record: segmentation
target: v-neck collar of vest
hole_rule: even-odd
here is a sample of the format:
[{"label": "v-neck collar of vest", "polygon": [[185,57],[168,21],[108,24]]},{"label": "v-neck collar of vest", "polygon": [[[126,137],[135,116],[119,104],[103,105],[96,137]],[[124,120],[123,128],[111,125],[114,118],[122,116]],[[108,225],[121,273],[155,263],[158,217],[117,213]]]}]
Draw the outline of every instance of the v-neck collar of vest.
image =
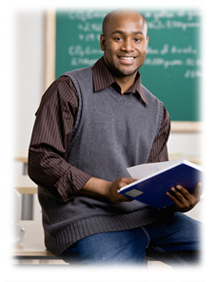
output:
[{"label": "v-neck collar of vest", "polygon": [[[117,84],[112,74],[106,65],[104,61],[104,60],[103,56],[102,58],[98,60],[92,68],[93,78],[94,87],[94,91],[97,92],[106,88],[110,86],[115,83]],[[131,93],[135,93],[138,92],[140,96],[146,105],[148,105],[141,83],[141,77],[139,71],[138,72],[137,77],[135,82],[132,86],[127,92]]]}]

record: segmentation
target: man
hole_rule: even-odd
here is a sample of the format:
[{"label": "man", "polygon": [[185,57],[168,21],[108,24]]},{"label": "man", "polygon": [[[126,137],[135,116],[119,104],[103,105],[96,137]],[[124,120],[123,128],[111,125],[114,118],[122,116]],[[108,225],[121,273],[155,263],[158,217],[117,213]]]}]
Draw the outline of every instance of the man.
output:
[{"label": "man", "polygon": [[55,81],[48,89],[43,97],[37,113],[29,150],[29,175],[39,186],[39,200],[42,208],[46,247],[57,256],[68,262],[89,263],[143,263],[145,258],[145,250],[155,258],[171,264],[178,263],[186,265],[195,260],[195,252],[199,250],[199,223],[181,213],[194,207],[199,200],[199,183],[193,195],[189,194],[183,186],[173,187],[168,195],[175,203],[171,208],[160,211],[136,201],[132,201],[118,193],[119,188],[135,181],[128,176],[127,167],[149,162],[168,161],[167,142],[170,130],[169,116],[163,104],[141,84],[138,70],[144,63],[148,48],[147,23],[143,16],[135,11],[125,11],[115,10],[106,16],[103,23],[103,33],[100,37],[100,46],[105,55],[92,67],[66,73]]}]

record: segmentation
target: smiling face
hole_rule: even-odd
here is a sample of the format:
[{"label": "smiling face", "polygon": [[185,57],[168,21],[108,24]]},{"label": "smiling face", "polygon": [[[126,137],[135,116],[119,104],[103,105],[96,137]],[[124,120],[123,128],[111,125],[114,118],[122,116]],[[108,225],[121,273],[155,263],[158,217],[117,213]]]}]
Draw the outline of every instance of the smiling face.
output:
[{"label": "smiling face", "polygon": [[118,78],[123,77],[129,77],[133,79],[136,75],[137,71],[144,63],[147,52],[148,46],[147,27],[146,22],[140,14],[137,12],[128,11],[130,12],[118,12],[112,13],[107,22],[103,28],[103,33],[100,38],[100,42],[101,50],[104,51],[104,59],[106,64],[112,71],[114,76]]}]

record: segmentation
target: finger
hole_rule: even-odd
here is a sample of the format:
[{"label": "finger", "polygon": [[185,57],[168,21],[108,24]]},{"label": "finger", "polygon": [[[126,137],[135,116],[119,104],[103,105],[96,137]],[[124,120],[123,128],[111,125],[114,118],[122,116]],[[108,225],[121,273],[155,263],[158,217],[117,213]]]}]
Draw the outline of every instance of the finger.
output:
[{"label": "finger", "polygon": [[177,191],[180,193],[187,199],[191,197],[191,195],[188,190],[183,187],[184,186],[178,185],[174,188],[176,188],[176,192]]},{"label": "finger", "polygon": [[171,199],[172,197],[173,201],[175,198],[175,202],[183,202],[185,198],[184,198],[182,194],[177,191],[176,190],[173,186],[170,190],[172,190],[167,192]]},{"label": "finger", "polygon": [[199,182],[196,186],[195,190],[193,195],[197,198],[200,198],[201,192],[201,188],[202,184]]},{"label": "finger", "polygon": [[191,206],[192,206],[190,202],[188,201],[182,196],[181,200],[177,198],[176,199],[176,195],[173,195],[169,192],[166,193],[174,203],[176,208],[177,208],[177,210],[181,211],[185,211],[189,210]]},{"label": "finger", "polygon": [[128,197],[126,197],[122,195],[118,194],[120,195],[118,199],[119,204],[120,203],[125,202],[129,202],[133,201],[133,199]]},{"label": "finger", "polygon": [[170,192],[166,192],[166,195],[173,201],[176,206],[179,206],[181,204],[177,198],[172,194]]},{"label": "finger", "polygon": [[[187,199],[188,197],[188,196],[192,195],[189,191],[182,186],[180,185],[178,185],[174,188],[178,188],[176,189],[183,194]],[[199,196],[201,193],[201,183],[199,182],[196,186],[196,187],[193,194],[195,196]]]},{"label": "finger", "polygon": [[[193,206],[194,205],[199,201],[199,197],[196,197],[195,194],[193,194],[189,193],[189,191],[183,187],[179,185],[177,185],[176,189],[181,193],[186,201],[183,201],[182,199],[182,202],[186,204],[187,205]],[[176,194],[178,199],[179,197],[180,201],[181,199],[181,196],[178,197],[178,191]]]},{"label": "finger", "polygon": [[134,199],[127,197],[125,197],[121,199],[121,202],[130,202],[134,200]]},{"label": "finger", "polygon": [[136,181],[136,179],[131,178],[127,177],[129,178],[122,177],[124,178],[120,178],[119,180],[118,187],[121,188]]},{"label": "finger", "polygon": [[175,197],[181,201],[185,200],[185,199],[187,200],[188,199],[190,195],[188,191],[181,186],[177,186],[179,187],[172,187],[171,190]]}]

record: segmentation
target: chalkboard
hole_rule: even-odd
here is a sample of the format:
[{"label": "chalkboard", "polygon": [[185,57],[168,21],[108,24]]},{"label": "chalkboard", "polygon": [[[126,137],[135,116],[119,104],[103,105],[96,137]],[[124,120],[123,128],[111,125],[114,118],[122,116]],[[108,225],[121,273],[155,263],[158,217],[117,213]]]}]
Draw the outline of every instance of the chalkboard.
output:
[{"label": "chalkboard", "polygon": [[[172,121],[178,121],[199,122],[201,119],[200,109],[201,91],[200,87],[201,75],[201,16],[199,11],[195,10],[139,10],[144,16],[148,23],[149,47],[145,62],[140,70],[142,83],[147,88],[164,103],[170,115]],[[100,49],[99,38],[102,31],[102,22],[104,17],[109,11],[99,10],[101,11],[85,10],[77,10],[73,11],[56,11],[55,22],[56,20],[55,59],[55,77],[59,76],[65,72],[70,70],[92,66],[103,54]]]}]

